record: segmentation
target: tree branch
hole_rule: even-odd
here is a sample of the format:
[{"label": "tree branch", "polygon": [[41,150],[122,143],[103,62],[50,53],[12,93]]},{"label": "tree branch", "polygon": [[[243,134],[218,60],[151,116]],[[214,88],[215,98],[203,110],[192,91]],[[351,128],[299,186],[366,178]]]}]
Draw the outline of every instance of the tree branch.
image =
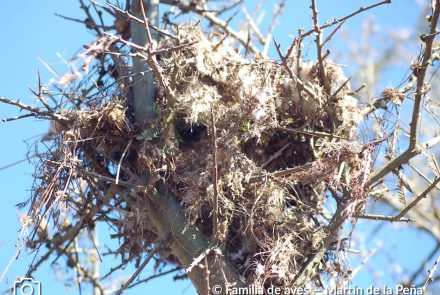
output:
[{"label": "tree branch", "polygon": [[52,119],[61,123],[69,123],[70,121],[69,119],[59,114],[49,111],[45,111],[38,108],[34,107],[24,104],[19,101],[15,101],[7,99],[3,97],[0,97],[0,102],[2,102],[8,104],[17,106],[21,109],[27,110],[28,111],[36,115],[44,117],[48,117]]},{"label": "tree branch", "polygon": [[437,136],[423,143],[418,146],[416,145],[412,150],[408,149],[399,156],[398,157],[387,162],[382,168],[377,170],[371,174],[369,181],[368,180],[367,186],[370,186],[377,181],[389,173],[397,169],[402,165],[407,163],[411,159],[421,153],[422,148],[429,149],[436,145],[440,143],[440,136]]},{"label": "tree branch", "polygon": [[128,288],[129,288],[132,283],[139,275],[149,262],[164,243],[164,242],[168,240],[168,236],[164,236],[156,245],[153,250],[149,253],[143,262],[137,269],[133,274],[123,285],[115,294],[116,295],[120,295]]},{"label": "tree branch", "polygon": [[[206,254],[208,260],[209,270],[209,281],[211,285],[221,285],[225,293],[226,284],[234,283],[238,286],[244,285],[240,280],[237,271],[225,256],[221,253],[219,249],[214,249],[209,239],[195,227],[190,225],[183,211],[182,207],[177,201],[176,197],[162,184],[158,183],[155,190],[147,190],[148,199],[145,199],[145,203],[148,213],[149,218],[156,229],[159,236],[163,236],[171,234],[171,239],[170,246],[173,252],[185,268],[193,264],[197,257],[204,253],[209,249],[213,249]],[[205,294],[207,286],[205,265],[201,263],[197,263],[188,274],[200,294]]]},{"label": "tree branch", "polygon": [[217,17],[214,13],[207,11],[198,5],[194,5],[193,3],[189,2],[189,3],[181,1],[165,0],[160,0],[161,3],[176,6],[185,13],[191,11],[200,15],[206,18],[211,24],[222,28],[225,32],[231,36],[243,45],[249,51],[254,54],[260,54],[260,51],[253,45],[249,41],[247,37],[241,34],[230,27],[227,22]]},{"label": "tree branch", "polygon": [[329,94],[330,96],[330,87],[327,82],[325,69],[324,62],[324,58],[322,52],[323,47],[322,44],[322,29],[319,25],[318,14],[318,12],[316,4],[316,0],[311,0],[312,17],[315,33],[315,40],[317,51],[317,55],[319,70],[319,77],[321,84],[324,88],[328,96]]},{"label": "tree branch", "polygon": [[[421,152],[421,148],[417,146],[419,134],[418,127],[420,118],[422,99],[426,93],[425,86],[425,82],[424,82],[427,69],[430,64],[430,60],[432,55],[432,49],[440,13],[440,0],[436,0],[433,9],[433,13],[431,18],[429,35],[422,36],[422,41],[425,42],[425,48],[422,60],[419,64],[415,66],[414,72],[417,78],[417,82],[415,94],[414,106],[412,114],[410,134],[410,141],[407,150],[398,157],[388,162],[380,169],[372,173],[368,185],[370,185],[383,177],[390,172],[393,171],[400,166],[406,163]],[[438,142],[438,137],[433,139],[436,145]],[[427,143],[425,143],[425,148],[429,148]]]},{"label": "tree branch", "polygon": [[436,34],[437,26],[439,18],[440,10],[440,0],[436,0],[433,9],[433,13],[431,19],[429,35],[421,36],[421,40],[425,43],[425,48],[422,60],[420,64],[418,64],[414,70],[417,80],[414,105],[411,122],[410,124],[411,128],[410,133],[410,143],[408,149],[409,150],[414,148],[417,142],[419,133],[418,128],[420,117],[422,100],[426,93],[425,84],[425,78],[426,72],[428,68],[432,54],[433,45]]},{"label": "tree branch", "polygon": [[[393,1],[391,0],[385,0],[365,7],[361,7],[357,10],[356,11],[345,16],[339,19],[335,19],[319,27],[321,30],[327,28],[345,21],[360,13],[364,12],[371,9],[384,4],[389,4]],[[314,28],[310,30],[302,34],[301,33],[301,38],[303,38],[312,34],[316,32],[315,28]]]}]

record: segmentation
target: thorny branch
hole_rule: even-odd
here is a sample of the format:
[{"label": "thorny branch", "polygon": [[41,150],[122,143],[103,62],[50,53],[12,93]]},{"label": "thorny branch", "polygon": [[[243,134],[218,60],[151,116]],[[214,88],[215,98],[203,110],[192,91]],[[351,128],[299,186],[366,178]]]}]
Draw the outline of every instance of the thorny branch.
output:
[{"label": "thorny branch", "polygon": [[430,283],[431,284],[434,280],[434,275],[437,270],[438,266],[440,262],[440,255],[436,260],[433,266],[429,271],[429,274],[422,288],[423,292],[424,293],[425,293]]},{"label": "thorny branch", "polygon": [[[379,6],[384,4],[388,4],[392,3],[392,0],[383,0],[385,1],[378,2],[374,4],[364,7],[360,7],[358,10],[343,17],[338,19],[335,19],[323,25],[319,26],[320,31],[321,30],[332,26],[343,22],[355,16],[356,15],[361,13]],[[310,30],[301,34],[301,38],[303,38],[312,34],[317,31],[314,27],[313,29]]]},{"label": "thorny branch", "polygon": [[433,45],[436,35],[440,12],[440,1],[436,0],[433,8],[430,25],[430,30],[428,35],[422,35],[421,39],[425,44],[424,53],[423,51],[422,59],[420,63],[414,66],[414,73],[417,79],[415,94],[414,104],[410,126],[411,126],[410,135],[410,141],[409,145],[408,150],[414,149],[418,141],[419,137],[419,124],[421,113],[422,98],[427,94],[428,89],[426,89],[425,80],[426,73],[428,69],[431,64],[431,58],[433,51]]},{"label": "thorny branch", "polygon": [[[412,116],[410,125],[409,144],[408,148],[398,157],[388,162],[381,168],[373,172],[369,181],[369,186],[400,166],[406,163],[415,156],[420,153],[420,148],[418,148],[419,132],[419,122],[421,114],[421,108],[422,100],[426,93],[425,75],[430,65],[430,60],[432,55],[432,51],[440,13],[440,1],[436,0],[434,5],[430,25],[430,30],[428,35],[422,39],[425,45],[420,63],[414,66],[415,73],[417,80],[413,110],[412,111]],[[429,148],[431,145],[425,144],[425,148]]]},{"label": "thorny branch", "polygon": [[[145,25],[145,20],[143,20],[131,14],[127,11],[122,9],[117,6],[110,3],[111,2],[107,2],[105,3],[116,11],[124,15],[130,20],[136,21],[140,24]],[[175,39],[177,39],[178,38],[166,31],[161,29],[154,25],[149,22],[147,22],[149,28],[150,28],[161,34],[161,35]],[[91,0],[91,2],[97,3],[95,1]]]},{"label": "thorny branch", "polygon": [[59,122],[62,123],[66,124],[70,122],[71,121],[67,118],[59,114],[54,112],[41,110],[40,108],[33,107],[25,104],[19,101],[15,101],[7,99],[3,97],[0,97],[0,102],[6,103],[7,104],[14,105],[22,109],[26,110],[30,112],[34,115],[36,116],[47,117]]},{"label": "thorny branch", "polygon": [[316,36],[315,37],[315,41],[317,50],[317,54],[319,69],[319,75],[321,83],[326,91],[327,95],[330,95],[330,90],[327,82],[325,69],[324,64],[324,59],[322,51],[323,50],[322,43],[322,29],[319,25],[318,12],[316,4],[316,0],[311,0],[312,18]]},{"label": "thorny branch", "polygon": [[397,215],[396,214],[395,220],[399,220],[414,207],[423,199],[427,197],[428,195],[436,186],[440,181],[440,177],[433,181],[433,182],[423,193],[418,196],[409,204]]}]

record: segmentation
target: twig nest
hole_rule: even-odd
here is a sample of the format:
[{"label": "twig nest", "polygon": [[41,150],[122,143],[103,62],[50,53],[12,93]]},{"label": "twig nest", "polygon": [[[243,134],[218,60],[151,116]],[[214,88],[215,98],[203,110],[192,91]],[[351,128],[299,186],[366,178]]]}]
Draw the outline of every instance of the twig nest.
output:
[{"label": "twig nest", "polygon": [[383,90],[381,94],[381,98],[385,100],[385,102],[389,102],[390,101],[395,105],[400,105],[403,101],[405,97],[405,93],[398,89],[391,87],[389,87],[384,90]]},{"label": "twig nest", "polygon": [[[318,62],[294,61],[288,66],[295,76],[291,75],[285,66],[269,60],[250,60],[243,57],[229,40],[218,33],[205,37],[198,27],[190,24],[180,28],[177,33],[180,40],[167,39],[160,42],[159,47],[166,48],[197,40],[196,44],[183,49],[172,51],[161,60],[164,70],[164,76],[168,78],[176,93],[174,128],[178,130],[203,130],[196,136],[179,138],[176,150],[168,152],[163,160],[169,164],[165,177],[169,187],[173,187],[179,198],[186,206],[190,220],[208,235],[212,235],[212,212],[214,195],[213,178],[214,161],[211,134],[213,120],[217,130],[216,143],[219,209],[220,238],[225,244],[231,259],[251,278],[261,285],[268,281],[272,284],[289,286],[309,255],[317,249],[325,235],[313,218],[320,216],[322,204],[326,195],[322,193],[328,183],[337,181],[337,169],[342,161],[350,158],[352,151],[346,148],[347,143],[329,149],[325,142],[318,145],[319,140],[312,141],[312,135],[285,131],[281,127],[303,130],[336,133],[341,136],[350,136],[359,121],[357,100],[350,96],[350,83],[343,73],[342,68],[330,62],[326,63],[326,80],[332,93],[326,93],[318,78]],[[253,176],[302,165],[315,161],[310,171],[300,171],[284,179],[269,178],[256,182],[249,182]],[[159,101],[164,109],[168,107],[163,94],[159,93]],[[319,160],[316,156],[329,154],[330,160]],[[150,151],[145,151],[145,155],[151,155]],[[257,268],[250,264],[253,260]]]},{"label": "twig nest", "polygon": [[[303,82],[308,91],[304,90],[302,86],[297,84],[282,65],[266,60],[247,60],[230,43],[228,38],[221,38],[216,35],[205,37],[198,26],[189,24],[179,29],[178,37],[186,42],[198,40],[196,44],[179,51],[174,51],[162,60],[167,75],[175,86],[178,101],[175,106],[176,110],[181,113],[189,124],[202,124],[209,125],[212,106],[217,116],[230,125],[225,126],[231,133],[245,127],[247,137],[259,137],[264,130],[276,128],[286,120],[298,125],[312,119],[323,129],[334,123],[341,129],[351,129],[356,126],[359,119],[356,99],[348,95],[350,85],[341,68],[329,61],[326,66],[326,79],[332,92],[324,98],[323,86],[319,83],[317,62],[295,61],[291,65],[293,73]],[[165,48],[183,43],[168,39],[160,42],[160,47]]]}]

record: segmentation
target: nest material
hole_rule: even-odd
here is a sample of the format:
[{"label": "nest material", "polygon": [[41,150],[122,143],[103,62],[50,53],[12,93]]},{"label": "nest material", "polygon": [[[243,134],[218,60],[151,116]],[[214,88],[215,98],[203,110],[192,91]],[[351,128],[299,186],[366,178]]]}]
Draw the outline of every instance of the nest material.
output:
[{"label": "nest material", "polygon": [[[213,120],[217,131],[216,143],[218,179],[220,239],[226,254],[240,270],[244,277],[262,286],[272,285],[289,286],[306,261],[317,249],[324,236],[323,205],[326,201],[326,189],[329,183],[337,181],[338,168],[341,162],[348,160],[348,168],[357,176],[363,168],[355,150],[341,147],[351,145],[347,142],[331,144],[326,137],[318,139],[309,132],[331,133],[343,137],[351,137],[359,120],[356,100],[348,95],[351,87],[339,66],[326,62],[326,78],[334,94],[326,101],[323,97],[324,90],[319,81],[317,62],[295,61],[290,65],[295,78],[283,66],[273,61],[245,59],[228,40],[215,35],[206,37],[197,26],[188,25],[179,29],[178,39],[164,39],[158,46],[166,48],[192,41],[199,41],[194,45],[171,53],[161,58],[163,73],[176,93],[171,118],[158,117],[156,126],[172,124],[175,131],[175,143],[173,147],[161,147],[154,138],[135,140],[136,131],[129,117],[125,98],[119,96],[86,111],[67,111],[64,115],[74,121],[70,126],[58,127],[59,152],[58,161],[66,149],[81,160],[82,169],[114,178],[110,168],[112,162],[118,163],[130,139],[133,143],[126,152],[125,161],[130,169],[137,173],[147,172],[161,178],[185,206],[189,220],[208,236],[213,236],[212,213],[214,195],[212,125]],[[154,230],[149,228],[148,216],[133,209],[142,207],[138,195],[127,196],[120,196],[114,201],[122,212],[127,212],[127,216],[121,222],[118,235],[124,242],[120,250],[127,261],[138,257],[141,250],[155,242]],[[253,182],[253,177],[300,166],[308,163],[315,163],[309,170],[299,171],[285,177],[267,177]],[[157,103],[162,110],[170,107],[161,88],[158,93]],[[169,250],[160,252],[164,262],[178,263]],[[341,152],[337,155],[325,149],[330,146]],[[122,171],[121,180],[129,180],[130,176]],[[305,85],[299,85],[294,78],[301,79]],[[157,138],[161,138],[161,130],[157,130]]]},{"label": "nest material", "polygon": [[[292,65],[293,72],[316,94],[313,98],[297,84],[283,66],[271,61],[246,59],[230,44],[215,37],[205,37],[198,27],[189,25],[179,30],[179,42],[199,41],[195,46],[171,54],[161,59],[167,77],[172,77],[176,93],[175,113],[180,117],[175,121],[178,138],[175,149],[167,153],[165,159],[169,162],[166,181],[186,206],[189,217],[207,235],[212,235],[212,212],[214,195],[213,182],[213,147],[211,139],[212,119],[217,130],[217,163],[220,206],[221,240],[226,246],[228,255],[241,267],[245,274],[261,284],[289,285],[305,261],[316,249],[323,234],[322,229],[313,218],[319,215],[325,200],[324,194],[326,183],[335,176],[342,159],[318,164],[309,171],[281,179],[269,179],[257,183],[249,181],[252,176],[294,167],[318,160],[316,156],[324,156],[323,142],[313,141],[311,135],[286,131],[282,127],[305,130],[335,133],[341,136],[351,136],[359,120],[356,100],[348,95],[351,87],[339,66],[329,63],[326,68],[327,80],[334,95],[329,102],[323,100],[323,87],[319,84],[317,63],[301,61]],[[182,129],[200,133],[192,138],[178,135]],[[165,48],[179,44],[172,40],[165,40],[159,45]],[[256,276],[256,265],[261,265],[265,271]],[[355,153],[349,151],[341,158],[348,159]]]}]

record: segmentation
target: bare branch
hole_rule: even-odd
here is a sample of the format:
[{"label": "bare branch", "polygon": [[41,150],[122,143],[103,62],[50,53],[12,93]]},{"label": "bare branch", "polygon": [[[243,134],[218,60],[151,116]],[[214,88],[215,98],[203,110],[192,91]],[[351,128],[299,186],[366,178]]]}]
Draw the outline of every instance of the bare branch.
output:
[{"label": "bare branch", "polygon": [[130,140],[123,152],[120,159],[117,169],[115,184],[118,184],[119,180],[120,170],[122,162],[133,141],[133,139],[130,139]]},{"label": "bare branch", "polygon": [[322,47],[324,47],[333,37],[340,29],[345,22],[345,21],[341,22],[326,38],[322,43]]},{"label": "bare branch", "polygon": [[38,108],[32,107],[28,105],[24,104],[19,101],[15,101],[7,99],[3,97],[0,97],[0,102],[6,103],[7,104],[14,105],[20,108],[28,111],[38,116],[47,117],[52,119],[61,123],[69,123],[70,121],[69,119],[59,114],[48,111],[44,111]]},{"label": "bare branch", "polygon": [[440,262],[440,255],[436,260],[433,266],[429,271],[429,273],[428,277],[425,282],[422,288],[423,292],[424,295],[430,283],[432,283],[434,280],[434,275],[437,270],[437,268]]},{"label": "bare branch", "polygon": [[264,44],[264,43],[266,39],[261,32],[257,25],[249,14],[245,7],[246,6],[242,6],[242,10],[245,17],[249,25],[249,26],[254,32],[258,39],[260,43]]},{"label": "bare branch", "polygon": [[[111,7],[116,11],[124,15],[129,19],[137,22],[140,24],[145,25],[144,20],[135,16],[131,14],[127,11],[122,9],[117,6],[110,3],[111,2],[106,2],[107,5]],[[155,25],[150,22],[148,22],[148,27],[163,35],[171,38],[177,40],[177,37],[171,34],[166,31],[159,28]],[[91,0],[91,2],[96,3],[95,1]]]},{"label": "bare branch", "polygon": [[224,31],[242,44],[248,50],[252,53],[256,55],[261,54],[260,52],[254,45],[250,44],[246,36],[244,36],[233,29],[229,26],[227,22],[217,17],[214,13],[207,11],[202,7],[198,5],[194,5],[190,3],[180,1],[166,0],[161,0],[160,2],[165,4],[178,6],[177,7],[185,12],[191,11],[200,15],[204,17],[214,25],[219,27],[224,30]]},{"label": "bare branch", "polygon": [[430,64],[432,53],[434,40],[436,35],[437,26],[439,18],[440,12],[440,0],[436,0],[433,8],[433,13],[431,19],[430,26],[430,30],[428,35],[422,36],[421,40],[425,43],[425,47],[422,60],[419,64],[415,66],[414,72],[418,81],[416,86],[414,104],[410,126],[411,126],[410,135],[410,142],[408,150],[413,149],[416,145],[418,138],[419,133],[418,129],[421,112],[421,108],[422,100],[426,93],[425,84],[425,78],[426,72]]},{"label": "bare branch", "polygon": [[408,280],[405,280],[405,281],[410,283],[414,282],[417,278],[424,270],[428,262],[431,261],[431,260],[440,249],[440,242],[437,242],[437,244],[427,256],[422,263],[421,263],[419,268],[413,274]]},{"label": "bare branch", "polygon": [[360,215],[355,215],[352,217],[357,218],[369,220],[380,221],[399,222],[410,222],[412,221],[411,218],[404,218],[396,219],[396,216],[391,216],[372,214],[358,214]]},{"label": "bare branch", "polygon": [[427,197],[428,195],[436,186],[440,181],[440,177],[437,178],[437,179],[433,181],[433,182],[423,193],[418,196],[409,204],[397,215],[395,216],[395,220],[399,220],[408,212],[414,207],[423,199]]},{"label": "bare branch", "polygon": [[317,54],[319,69],[319,76],[321,84],[324,88],[328,96],[329,94],[330,96],[330,90],[329,86],[327,82],[323,56],[322,51],[322,29],[319,25],[318,12],[316,4],[316,0],[311,0],[312,17],[314,26],[315,34],[316,34],[315,41],[317,50]]},{"label": "bare branch", "polygon": [[2,122],[7,122],[17,120],[24,118],[31,117],[35,117],[38,115],[34,114],[26,114],[24,115],[16,116],[14,117],[4,118],[3,117]]},{"label": "bare branch", "polygon": [[[389,4],[393,1],[391,0],[385,0],[365,7],[360,7],[358,10],[343,17],[338,19],[335,19],[319,27],[321,30],[327,28],[345,21],[351,18],[356,15],[376,7],[385,4]],[[301,34],[302,39],[303,38],[312,34],[317,31],[316,30],[315,28]]]},{"label": "bare branch", "polygon": [[211,140],[213,163],[213,186],[214,190],[213,209],[213,243],[216,245],[219,241],[219,206],[218,201],[219,203],[218,188],[218,174],[217,151],[217,133],[215,123],[215,116],[213,106],[211,106]]},{"label": "bare branch", "polygon": [[147,282],[157,278],[160,277],[182,270],[182,268],[180,267],[176,267],[170,270],[158,273],[155,274],[143,279],[136,281],[136,282],[131,284],[127,289],[131,288],[136,286]]},{"label": "bare branch", "polygon": [[79,0],[81,7],[81,8],[85,13],[87,17],[86,27],[92,29],[96,32],[99,37],[100,35],[101,37],[102,33],[99,28],[99,25],[96,24],[92,15],[89,10],[89,7],[85,5],[83,0]]},{"label": "bare branch", "polygon": [[[167,79],[164,77],[162,69],[157,60],[156,55],[156,51],[150,47],[146,47],[140,46],[136,44],[114,36],[110,34],[106,33],[108,35],[114,38],[118,41],[123,43],[138,50],[139,58],[146,59],[147,63],[151,67],[150,71],[154,73],[158,79],[161,85],[164,89],[168,99],[168,102],[172,104],[175,99],[174,91],[171,87]],[[186,46],[194,44],[194,42],[192,42],[184,45]],[[179,50],[184,47],[179,46]],[[168,49],[171,50],[173,49]]]},{"label": "bare branch", "polygon": [[405,164],[411,159],[421,153],[422,149],[429,149],[436,145],[440,143],[440,136],[437,136],[421,144],[421,146],[416,146],[410,150],[409,149],[396,158],[391,160],[384,164],[382,168],[373,172],[370,177],[367,186],[370,186],[377,181],[389,173],[393,171],[401,166]]},{"label": "bare branch", "polygon": [[139,275],[156,253],[170,237],[166,236],[164,237],[158,241],[153,250],[152,249],[143,262],[132,275],[115,294],[116,295],[120,295],[128,288],[129,288],[132,283]]},{"label": "bare branch", "polygon": [[329,224],[326,228],[326,237],[321,241],[319,249],[312,255],[309,258],[297,276],[294,282],[295,286],[303,286],[313,277],[316,270],[319,266],[321,260],[333,242],[335,237],[335,235],[346,219],[344,211],[345,207],[339,206],[336,212],[333,216]]}]

